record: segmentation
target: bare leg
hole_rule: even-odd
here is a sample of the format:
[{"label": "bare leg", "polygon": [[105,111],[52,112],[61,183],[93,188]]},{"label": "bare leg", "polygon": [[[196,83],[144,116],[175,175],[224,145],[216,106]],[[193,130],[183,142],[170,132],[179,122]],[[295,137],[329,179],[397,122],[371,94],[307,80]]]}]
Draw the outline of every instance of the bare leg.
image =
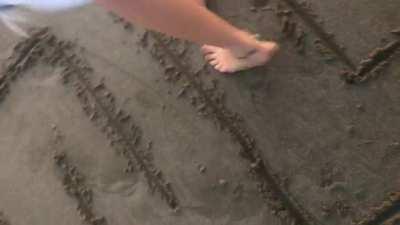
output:
[{"label": "bare leg", "polygon": [[195,2],[199,5],[204,6],[206,5],[206,0],[192,0]]},{"label": "bare leg", "polygon": [[[112,0],[96,0],[96,1],[124,17],[128,20],[139,23],[146,27],[177,37],[193,41],[202,44],[208,43],[203,48],[206,57],[215,68],[222,72],[233,72],[265,64],[273,55],[278,49],[277,44],[270,42],[262,42],[258,41],[251,35],[234,27],[205,8],[198,4],[201,0]],[[197,5],[194,1],[198,1]]]}]

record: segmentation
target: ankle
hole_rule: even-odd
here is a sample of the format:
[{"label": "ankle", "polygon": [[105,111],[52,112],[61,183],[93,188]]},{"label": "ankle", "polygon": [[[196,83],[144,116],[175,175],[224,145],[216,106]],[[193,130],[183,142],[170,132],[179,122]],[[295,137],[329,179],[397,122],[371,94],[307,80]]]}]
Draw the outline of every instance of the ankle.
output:
[{"label": "ankle", "polygon": [[224,48],[231,50],[236,55],[244,55],[259,48],[259,42],[254,36],[247,32],[243,31],[239,31],[234,35],[235,37],[235,42],[234,42],[229,45],[224,46]]},{"label": "ankle", "polygon": [[249,49],[253,49],[257,47],[257,42],[258,42],[254,35],[251,34],[245,31],[239,30],[234,34],[234,37],[235,41],[231,43],[227,46],[224,47],[229,48],[234,48]]}]

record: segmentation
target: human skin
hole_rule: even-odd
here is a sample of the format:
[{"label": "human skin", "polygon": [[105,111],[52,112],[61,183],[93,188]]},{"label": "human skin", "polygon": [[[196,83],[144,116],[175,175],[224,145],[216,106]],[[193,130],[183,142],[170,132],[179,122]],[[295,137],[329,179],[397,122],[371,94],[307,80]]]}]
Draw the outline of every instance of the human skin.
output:
[{"label": "human skin", "polygon": [[233,26],[204,7],[204,2],[201,0],[95,0],[99,4],[123,17],[129,21],[139,24],[147,28],[154,30],[176,37],[188,40],[203,45],[202,49],[205,57],[214,68],[222,72],[234,72],[265,64],[275,53],[278,49],[277,43],[271,42],[263,42],[259,41],[252,35]]}]

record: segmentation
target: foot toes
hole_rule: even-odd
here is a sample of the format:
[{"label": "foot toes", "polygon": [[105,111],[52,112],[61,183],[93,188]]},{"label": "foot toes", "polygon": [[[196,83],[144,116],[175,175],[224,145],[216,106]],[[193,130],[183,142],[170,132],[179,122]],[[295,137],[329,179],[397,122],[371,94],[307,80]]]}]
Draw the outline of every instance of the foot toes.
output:
[{"label": "foot toes", "polygon": [[217,66],[216,64],[214,68],[219,71],[221,71],[222,67],[223,68],[222,64],[217,64]]},{"label": "foot toes", "polygon": [[203,45],[201,49],[204,54],[204,58],[208,61],[208,63],[212,66],[218,71],[222,73],[233,73],[239,71],[248,69],[257,66],[265,64],[280,48],[274,43],[268,43],[263,43],[257,51],[244,58],[239,58],[234,52],[229,49],[221,48],[215,46],[209,45]]},{"label": "foot toes", "polygon": [[221,67],[219,71],[222,73],[225,73],[229,72],[227,68],[225,67]]},{"label": "foot toes", "polygon": [[224,64],[219,64],[215,67],[216,69],[217,70],[222,73],[231,73],[233,72],[232,68],[231,68],[228,66]]},{"label": "foot toes", "polygon": [[215,52],[220,48],[214,46],[208,45],[203,45],[201,49],[204,54],[207,54]]},{"label": "foot toes", "polygon": [[210,61],[209,64],[213,66],[215,66],[220,62],[218,60],[214,59]]},{"label": "foot toes", "polygon": [[208,54],[204,56],[207,61],[215,60],[217,58],[212,54]]}]

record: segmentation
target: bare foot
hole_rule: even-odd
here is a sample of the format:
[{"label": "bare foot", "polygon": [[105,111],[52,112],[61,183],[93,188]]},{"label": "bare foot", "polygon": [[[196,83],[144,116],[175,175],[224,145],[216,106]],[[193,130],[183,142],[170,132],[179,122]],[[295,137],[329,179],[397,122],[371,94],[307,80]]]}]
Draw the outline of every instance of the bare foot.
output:
[{"label": "bare foot", "polygon": [[[262,65],[269,61],[274,54],[280,49],[277,44],[273,42],[261,42],[257,40],[255,35],[250,35],[255,47],[253,48],[243,48],[239,47],[229,48],[223,48],[210,45],[203,45],[202,50],[204,54],[207,61],[217,70],[224,73],[231,73],[251,68]],[[193,0],[201,6],[206,6],[207,0]]]},{"label": "bare foot", "polygon": [[256,47],[252,49],[230,48],[222,48],[214,46],[208,45],[203,45],[202,50],[205,56],[205,59],[217,70],[223,73],[233,73],[239,71],[244,70],[263,65],[269,61],[275,53],[279,50],[279,46],[274,42],[265,42],[257,41]]}]

